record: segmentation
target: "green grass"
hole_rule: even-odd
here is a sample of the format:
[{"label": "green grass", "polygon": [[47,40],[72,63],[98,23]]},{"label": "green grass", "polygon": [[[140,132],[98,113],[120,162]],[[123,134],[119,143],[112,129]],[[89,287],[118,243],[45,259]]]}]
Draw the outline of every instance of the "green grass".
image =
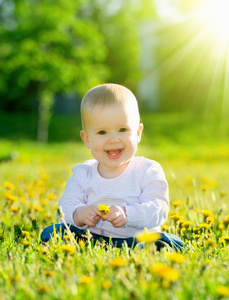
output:
[{"label": "green grass", "polygon": [[[50,128],[50,141],[48,145],[40,145],[36,143],[36,116],[0,114],[0,158],[8,157],[12,151],[17,152],[17,159],[0,162],[0,299],[158,299],[228,299],[229,295],[228,263],[229,245],[223,237],[228,237],[228,193],[229,132],[227,123],[220,127],[215,124],[194,119],[190,114],[170,113],[159,113],[155,114],[143,114],[144,132],[137,154],[159,161],[163,167],[170,186],[171,215],[166,223],[170,232],[178,234],[188,245],[183,254],[186,260],[181,263],[171,261],[166,255],[166,250],[153,255],[153,244],[145,250],[110,249],[106,251],[100,246],[78,248],[68,238],[64,243],[70,245],[69,250],[74,249],[74,254],[70,253],[54,240],[48,245],[39,245],[39,234],[44,227],[56,222],[56,205],[74,165],[92,157],[80,140],[80,117],[54,116]],[[193,222],[185,229],[173,219],[174,215],[182,216],[184,220]],[[195,231],[200,224],[208,222],[204,213],[214,217],[209,228]],[[6,181],[13,182],[15,190],[8,190],[2,183]],[[123,266],[112,266],[113,258],[120,258]],[[166,274],[173,276],[173,281],[169,280]],[[158,263],[164,263],[164,270]],[[226,291],[223,298],[223,287]],[[180,205],[176,206],[177,199]]]}]

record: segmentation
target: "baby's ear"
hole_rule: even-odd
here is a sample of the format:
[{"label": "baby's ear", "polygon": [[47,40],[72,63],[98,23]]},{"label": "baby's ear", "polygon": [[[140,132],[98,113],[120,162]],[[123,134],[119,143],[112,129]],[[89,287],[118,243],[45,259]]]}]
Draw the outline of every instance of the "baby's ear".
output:
[{"label": "baby's ear", "polygon": [[80,135],[85,144],[88,149],[90,149],[90,144],[88,135],[86,131],[82,130],[80,133]]},{"label": "baby's ear", "polygon": [[138,143],[140,142],[142,134],[143,129],[143,125],[141,122],[138,127],[137,133]]}]

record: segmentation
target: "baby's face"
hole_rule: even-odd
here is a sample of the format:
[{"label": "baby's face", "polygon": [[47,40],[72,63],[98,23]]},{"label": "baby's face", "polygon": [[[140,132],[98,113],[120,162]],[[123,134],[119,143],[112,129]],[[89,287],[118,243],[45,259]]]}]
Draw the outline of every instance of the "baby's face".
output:
[{"label": "baby's face", "polygon": [[81,132],[81,136],[87,147],[90,149],[93,156],[99,163],[98,172],[99,170],[100,175],[106,178],[111,178],[119,176],[126,168],[129,162],[136,152],[139,140],[140,142],[143,125],[139,123],[138,113],[136,108],[132,108],[130,104],[120,104],[104,107],[97,107],[85,116],[86,130]]}]

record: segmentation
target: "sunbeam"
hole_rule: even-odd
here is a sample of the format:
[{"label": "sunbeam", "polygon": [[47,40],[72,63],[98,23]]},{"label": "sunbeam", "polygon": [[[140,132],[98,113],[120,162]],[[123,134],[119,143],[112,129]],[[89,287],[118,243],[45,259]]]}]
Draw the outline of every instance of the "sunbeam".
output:
[{"label": "sunbeam", "polygon": [[[198,8],[196,5],[188,15],[185,21],[177,22],[171,28],[165,27],[162,32],[163,39],[168,41],[168,47],[162,47],[158,69],[162,70],[163,75],[162,80],[162,87],[169,93],[164,93],[166,106],[174,105],[178,108],[192,107],[195,112],[201,112],[205,115],[213,114],[219,122],[228,115],[229,105],[229,63],[228,59],[229,53],[229,1],[219,0],[204,0],[199,2]],[[169,100],[174,98],[175,102]]]}]

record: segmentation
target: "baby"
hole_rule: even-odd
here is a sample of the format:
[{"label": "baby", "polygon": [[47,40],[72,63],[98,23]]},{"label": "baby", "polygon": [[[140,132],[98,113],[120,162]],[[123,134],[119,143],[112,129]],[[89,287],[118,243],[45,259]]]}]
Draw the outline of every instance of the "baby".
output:
[{"label": "baby", "polygon": [[[89,229],[92,236],[95,240],[103,238],[106,242],[110,238],[120,247],[125,240],[128,245],[132,244],[137,233],[147,228],[152,232],[160,232],[160,225],[166,221],[169,209],[168,186],[162,167],[155,161],[142,157],[135,156],[142,135],[143,125],[140,121],[139,111],[137,101],[132,92],[123,86],[115,84],[103,84],[90,89],[84,96],[81,104],[82,130],[80,134],[82,139],[94,158],[77,165],[72,169],[73,173],[66,185],[65,191],[59,202],[63,212],[66,224],[71,224],[70,228],[79,238],[83,235],[85,227]],[[110,205],[110,210],[105,214],[98,209],[100,204]],[[171,243],[162,239],[160,244]]]}]

